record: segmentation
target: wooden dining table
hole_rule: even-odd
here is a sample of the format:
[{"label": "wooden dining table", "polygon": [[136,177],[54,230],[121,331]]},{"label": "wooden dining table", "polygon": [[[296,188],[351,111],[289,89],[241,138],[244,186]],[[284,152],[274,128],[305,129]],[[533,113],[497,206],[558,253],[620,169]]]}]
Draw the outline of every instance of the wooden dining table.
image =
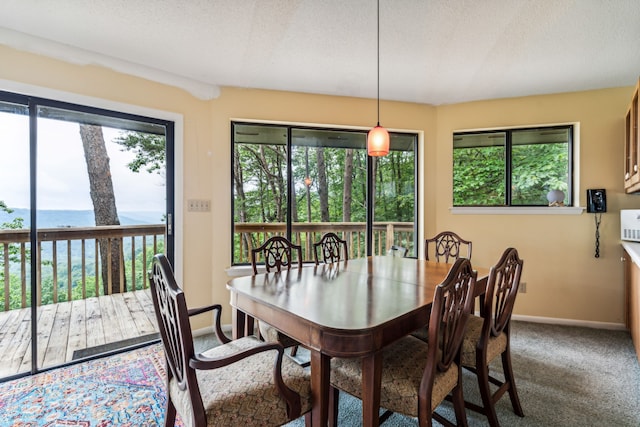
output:
[{"label": "wooden dining table", "polygon": [[[446,276],[452,264],[387,256],[374,256],[329,264],[313,265],[277,273],[273,272],[234,278],[227,283],[233,314],[233,338],[253,333],[253,319],[263,320],[299,342],[310,351],[312,399],[312,426],[327,426],[330,379],[330,362],[332,357],[362,358],[362,413],[363,426],[378,426],[382,364],[382,350],[388,345],[427,324],[435,288]],[[475,296],[482,295],[486,286],[488,269],[474,267],[478,272]]]}]

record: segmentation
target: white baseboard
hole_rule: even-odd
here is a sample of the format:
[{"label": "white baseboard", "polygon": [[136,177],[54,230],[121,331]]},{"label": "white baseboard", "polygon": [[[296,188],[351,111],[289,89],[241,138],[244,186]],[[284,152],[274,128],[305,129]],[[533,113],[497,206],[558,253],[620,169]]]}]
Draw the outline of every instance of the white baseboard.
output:
[{"label": "white baseboard", "polygon": [[512,320],[528,321],[526,322],[541,323],[562,325],[571,326],[578,326],[598,329],[617,330],[625,330],[627,329],[624,324],[617,323],[603,322],[569,319],[555,318],[535,316],[519,315],[514,315],[512,315]]},{"label": "white baseboard", "polygon": [[[192,330],[192,335],[193,337],[197,337],[208,334],[214,333],[213,326],[208,326],[208,327]],[[232,331],[232,325],[230,324],[223,324],[222,327],[223,332],[230,336]]]}]

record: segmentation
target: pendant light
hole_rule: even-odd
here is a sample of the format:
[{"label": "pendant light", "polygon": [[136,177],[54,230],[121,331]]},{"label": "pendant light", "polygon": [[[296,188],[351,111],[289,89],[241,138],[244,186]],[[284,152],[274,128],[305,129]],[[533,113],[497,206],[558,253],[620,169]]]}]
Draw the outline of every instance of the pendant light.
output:
[{"label": "pendant light", "polygon": [[380,126],[380,1],[378,0],[377,5],[377,85],[377,125],[368,132],[367,141],[367,151],[369,156],[377,157],[380,156],[386,156],[389,152],[389,133],[384,127]]}]

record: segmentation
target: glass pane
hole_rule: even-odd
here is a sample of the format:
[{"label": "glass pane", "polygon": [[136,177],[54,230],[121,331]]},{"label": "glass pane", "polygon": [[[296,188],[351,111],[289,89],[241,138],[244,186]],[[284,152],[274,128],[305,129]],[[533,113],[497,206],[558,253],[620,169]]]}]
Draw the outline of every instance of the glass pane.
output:
[{"label": "glass pane", "polygon": [[38,367],[49,367],[154,339],[157,333],[146,273],[153,254],[164,251],[166,195],[165,170],[166,143],[164,126],[51,107],[39,107],[37,126],[37,223],[41,264],[39,271],[37,300],[38,312]]},{"label": "glass pane", "polygon": [[501,206],[506,204],[505,175],[505,156],[506,132],[494,132],[492,133],[470,134],[454,134],[453,167],[453,206]]},{"label": "glass pane", "polygon": [[416,168],[416,151],[416,135],[390,133],[390,152],[387,156],[374,158],[375,195],[374,206],[374,243],[373,254],[384,254],[391,245],[401,246],[408,249],[408,256],[417,256],[415,225],[416,209]]},{"label": "glass pane", "polygon": [[569,147],[570,129],[564,128],[562,129],[538,129],[513,131],[512,136],[513,145],[512,152],[512,205],[548,205],[547,193],[552,190],[559,190],[564,192],[565,196],[564,203],[569,205]]},{"label": "glass pane", "polygon": [[10,103],[0,102],[0,281],[2,288],[0,295],[0,378],[31,371],[31,318],[30,307],[31,299],[30,276],[32,254],[28,226],[30,215],[29,138],[29,121],[27,106]]},{"label": "glass pane", "polygon": [[[250,263],[250,250],[274,234],[286,235],[287,205],[291,208],[291,240],[302,246],[304,261],[314,261],[313,245],[327,232],[333,232],[348,242],[349,258],[366,256],[367,174],[366,131],[304,128],[241,123],[233,123],[234,151],[234,176],[233,180],[234,210],[234,233],[233,264]],[[380,222],[374,225],[374,254],[384,254],[392,244],[401,244],[413,249],[415,234],[415,134],[392,134],[390,155],[378,161],[376,178],[381,183],[376,194],[375,215]],[[291,132],[290,139],[291,151],[290,155],[291,197],[287,201],[287,132]]]},{"label": "glass pane", "polygon": [[287,201],[287,131],[285,127],[254,125],[245,125],[233,124],[234,156],[233,162],[234,172],[233,190],[234,198],[234,234],[233,263],[249,263],[251,250],[259,246],[272,235],[286,235]]},{"label": "glass pane", "polygon": [[318,242],[324,233],[333,232],[347,242],[350,258],[366,256],[366,133],[328,130],[300,129],[292,129],[292,170],[295,196],[292,201],[293,240],[302,245],[304,260],[314,261],[313,243]]}]

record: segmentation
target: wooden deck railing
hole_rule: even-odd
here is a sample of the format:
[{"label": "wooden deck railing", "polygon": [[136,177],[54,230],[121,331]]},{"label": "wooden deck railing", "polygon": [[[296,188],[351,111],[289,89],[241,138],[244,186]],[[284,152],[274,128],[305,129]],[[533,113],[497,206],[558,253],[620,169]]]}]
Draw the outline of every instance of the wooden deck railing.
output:
[{"label": "wooden deck railing", "polygon": [[[147,252],[154,254],[160,251],[159,246],[164,244],[165,224],[147,225],[82,227],[38,229],[38,246],[35,252],[30,247],[30,233],[28,229],[14,230],[0,230],[0,263],[3,275],[0,311],[27,307],[30,303],[30,274],[29,261],[37,253],[37,305],[43,305],[43,293],[47,295],[47,299],[44,303],[55,303],[77,299],[112,293],[112,275],[110,271],[107,275],[108,286],[101,286],[102,277],[99,247],[102,243],[110,249],[114,242],[120,242],[122,255],[118,259],[122,292],[147,288],[146,267],[151,260]],[[46,281],[50,289],[43,289],[43,270],[47,270]],[[108,265],[112,262],[109,254]]]},{"label": "wooden deck railing", "polygon": [[[79,227],[43,229],[38,229],[38,246],[35,251],[30,246],[30,233],[28,229],[14,230],[0,230],[0,287],[0,311],[29,307],[31,299],[30,279],[31,275],[30,260],[37,254],[36,304],[40,305],[111,294],[113,275],[108,271],[105,287],[102,275],[99,247],[102,243],[109,248],[117,241],[122,247],[119,259],[121,292],[147,288],[146,271],[152,255],[164,249],[165,224],[151,225]],[[293,241],[302,246],[304,261],[313,261],[313,243],[317,242],[324,233],[332,231],[348,242],[349,258],[365,257],[365,223],[333,223],[297,223],[293,225]],[[272,236],[285,234],[287,226],[283,223],[236,223],[234,237],[234,264],[250,263],[250,251]],[[373,228],[374,241],[373,254],[385,254],[393,243],[413,250],[414,224],[410,222],[377,222]],[[110,257],[107,262],[111,265]]]},{"label": "wooden deck railing", "polygon": [[[334,232],[347,241],[350,258],[356,258],[365,256],[366,248],[365,242],[366,222],[321,222],[319,223],[294,223],[292,227],[292,241],[302,246],[303,256],[303,261],[313,261],[313,243],[319,241],[323,234],[329,232]],[[270,237],[277,235],[286,235],[286,223],[236,223],[234,231],[234,263],[239,264],[250,262],[250,254],[252,249],[259,246]],[[414,224],[410,222],[375,222],[373,228],[373,239],[374,243],[372,253],[376,255],[385,254],[392,245],[405,246],[412,254],[414,243]]]}]

